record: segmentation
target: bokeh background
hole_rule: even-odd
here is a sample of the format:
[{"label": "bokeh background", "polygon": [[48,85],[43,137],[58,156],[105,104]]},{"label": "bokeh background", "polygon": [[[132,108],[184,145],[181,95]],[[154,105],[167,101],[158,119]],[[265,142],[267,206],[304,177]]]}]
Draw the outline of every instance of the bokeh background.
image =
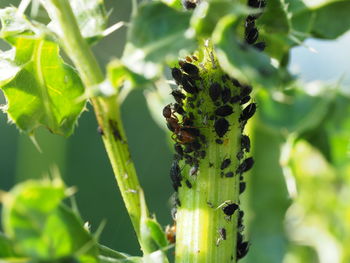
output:
[{"label": "bokeh background", "polygon": [[[92,109],[88,106],[88,111],[83,113],[74,134],[68,139],[53,135],[41,128],[36,135],[43,153],[39,153],[29,138],[17,130],[15,126],[8,123],[5,114],[0,114],[0,189],[9,190],[15,183],[31,178],[40,178],[49,172],[54,164],[58,167],[67,185],[78,187],[76,198],[82,217],[91,224],[93,231],[106,219],[106,225],[101,236],[101,243],[120,251],[135,255],[140,255],[140,251],[118,189],[99,134]],[[334,193],[326,194],[334,189],[326,189],[323,185],[332,180],[327,173],[319,174],[330,168],[323,166],[310,172],[319,175],[319,184],[315,186],[315,181],[304,182],[306,194],[320,199],[310,201],[301,209],[304,199],[299,200],[300,196],[292,196],[293,183],[303,182],[297,179],[288,184],[288,178],[279,177],[279,181],[275,182],[274,175],[282,173],[283,168],[272,166],[269,176],[265,171],[259,174],[260,165],[279,161],[281,152],[268,149],[279,149],[281,142],[279,138],[260,132],[254,138],[263,153],[255,152],[267,159],[258,161],[254,171],[255,180],[248,184],[249,191],[245,193],[244,202],[248,203],[246,222],[252,241],[251,253],[243,262],[256,263],[286,263],[309,262],[340,263],[339,246],[347,246],[341,242],[349,241],[349,236],[337,239],[326,231],[321,234],[316,224],[324,224],[322,217],[332,212],[329,207],[340,208],[337,204],[338,200]],[[151,116],[142,90],[135,90],[129,95],[122,108],[123,119],[133,158],[151,211],[155,213],[160,223],[164,226],[171,223],[169,199],[173,191],[170,182],[168,173],[172,157],[168,134],[158,126]],[[307,47],[297,47],[292,50],[290,69],[306,82],[321,80],[334,85],[340,81],[345,88],[350,85],[350,32],[335,41],[307,40],[306,45],[315,49],[318,53],[311,52]],[[93,49],[102,67],[114,57],[119,57],[122,53],[126,30],[122,28],[99,43]],[[131,0],[105,0],[107,10],[113,9],[110,19],[110,24],[120,21],[128,21],[130,14]],[[302,161],[312,156],[317,166],[325,161],[308,145],[301,142],[293,151],[294,164],[299,157]],[[299,209],[312,215],[317,219],[309,221],[308,227],[299,222],[308,217],[297,217]],[[282,213],[291,203],[290,196],[297,200],[298,205],[292,209],[291,216],[287,217]],[[19,1],[11,0],[1,0],[0,9],[10,4],[17,6]],[[330,203],[327,208],[314,206],[318,201]],[[350,225],[350,213],[343,220]],[[343,177],[349,181],[350,174],[342,174]],[[259,203],[253,201],[258,195],[261,199]],[[322,244],[307,243],[309,239]],[[0,48],[6,48],[5,43],[0,43]],[[329,224],[337,224],[336,218]],[[344,229],[343,235],[350,234]],[[299,169],[297,164],[292,169]],[[303,240],[302,233],[307,236]],[[1,103],[5,102],[1,96]],[[322,190],[319,194],[316,189]]]}]

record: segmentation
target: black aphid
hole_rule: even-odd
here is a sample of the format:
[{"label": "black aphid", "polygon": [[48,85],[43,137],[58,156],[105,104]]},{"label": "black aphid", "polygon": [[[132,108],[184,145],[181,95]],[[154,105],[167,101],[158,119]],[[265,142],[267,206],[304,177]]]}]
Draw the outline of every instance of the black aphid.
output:
[{"label": "black aphid", "polygon": [[250,152],[250,140],[248,136],[246,135],[242,135],[241,138],[241,149],[247,151],[245,152]]},{"label": "black aphid", "polygon": [[182,3],[185,9],[190,10],[196,8],[197,5],[196,2],[194,2],[190,0],[182,0]]},{"label": "black aphid", "polygon": [[181,84],[182,80],[182,78],[183,74],[182,74],[181,70],[175,67],[176,68],[172,68],[171,71],[172,76],[174,79],[177,85]]},{"label": "black aphid", "polygon": [[228,102],[229,100],[230,102],[231,96],[231,90],[229,88],[225,87],[222,91],[221,93],[222,101],[224,104]]},{"label": "black aphid", "polygon": [[227,158],[226,160],[225,158],[221,164],[220,169],[223,170],[227,168],[231,163],[231,159]]},{"label": "black aphid", "polygon": [[175,160],[172,164],[170,171],[170,175],[173,185],[175,191],[177,191],[180,186],[182,186],[181,182],[182,178],[181,174],[181,170],[178,164],[178,161]]},{"label": "black aphid", "polygon": [[245,121],[249,119],[253,116],[256,111],[256,103],[252,103],[250,104],[244,108],[240,116],[239,120],[240,122]]},{"label": "black aphid", "polygon": [[241,150],[236,154],[236,158],[239,160],[241,160],[244,156],[244,152]]},{"label": "black aphid", "polygon": [[215,113],[218,117],[219,116],[223,117],[231,115],[233,112],[233,108],[231,106],[227,105],[224,105],[220,107],[215,110]]},{"label": "black aphid", "polygon": [[184,153],[183,150],[182,146],[178,143],[177,142],[174,146],[174,148],[178,155],[180,155],[182,157]]},{"label": "black aphid", "polygon": [[194,94],[198,92],[198,88],[196,87],[195,82],[193,79],[191,79],[189,75],[183,74],[182,80],[181,84],[182,84],[184,90],[189,93]]},{"label": "black aphid", "polygon": [[221,93],[221,86],[216,82],[210,85],[209,91],[209,95],[213,102],[215,102],[219,97]]},{"label": "black aphid", "polygon": [[214,141],[218,144],[223,144],[223,140],[219,139],[217,139]]},{"label": "black aphid", "polygon": [[230,100],[230,103],[233,104],[240,102],[241,98],[239,95],[234,95],[236,96],[232,96]]},{"label": "black aphid", "polygon": [[189,63],[186,62],[181,65],[182,70],[189,75],[194,77],[198,76],[199,72],[199,69],[194,65],[190,63]]},{"label": "black aphid", "polygon": [[192,185],[190,181],[186,179],[185,182],[187,187],[191,189],[192,187]]},{"label": "black aphid", "polygon": [[243,97],[250,95],[250,93],[251,93],[253,89],[252,90],[252,86],[248,85],[245,85],[241,87],[241,89],[240,96]]},{"label": "black aphid", "polygon": [[225,174],[226,175],[224,176],[229,178],[234,176],[234,173],[233,172],[229,172]]},{"label": "black aphid", "polygon": [[246,187],[246,183],[244,182],[240,182],[239,187],[239,193],[241,194],[245,191]]},{"label": "black aphid", "polygon": [[175,112],[179,113],[180,115],[184,115],[185,113],[185,111],[179,103],[175,103],[173,106]]},{"label": "black aphid", "polygon": [[220,118],[215,121],[214,126],[215,131],[219,137],[223,137],[226,133],[227,132],[229,127],[229,123],[226,119],[222,118]]},{"label": "black aphid", "polygon": [[200,151],[199,154],[202,159],[204,159],[206,155],[206,151],[202,150],[204,151]]},{"label": "black aphid", "polygon": [[264,42],[260,42],[256,43],[252,46],[254,47],[260,51],[264,51],[264,50],[266,47],[266,43]]},{"label": "black aphid", "polygon": [[182,104],[182,100],[186,98],[186,96],[179,90],[173,90],[171,93],[171,94],[174,98],[177,103]]},{"label": "black aphid", "polygon": [[247,30],[246,34],[245,39],[248,44],[254,44],[258,38],[259,36],[258,30],[255,28],[251,28],[253,29]]},{"label": "black aphid", "polygon": [[220,228],[219,230],[219,234],[222,240],[226,240],[226,229],[224,228]]},{"label": "black aphid", "polygon": [[237,244],[237,249],[236,253],[237,253],[236,255],[237,259],[240,259],[244,257],[248,253],[249,249],[249,242],[245,241]]},{"label": "black aphid", "polygon": [[229,204],[228,204],[222,208],[223,211],[225,215],[230,216],[234,215],[232,214],[240,207],[237,204],[233,203]]},{"label": "black aphid", "polygon": [[248,171],[252,168],[254,164],[254,160],[253,157],[248,157],[250,158],[245,159],[238,167],[236,171],[237,174],[241,174]]},{"label": "black aphid", "polygon": [[231,81],[233,85],[237,87],[241,87],[241,84],[237,79],[231,78]]},{"label": "black aphid", "polygon": [[193,141],[190,145],[191,145],[191,148],[195,151],[200,149],[201,148],[201,144],[197,141]]},{"label": "black aphid", "polygon": [[184,131],[188,132],[189,133],[193,136],[196,137],[200,135],[200,133],[199,129],[191,127],[181,127],[181,130]]},{"label": "black aphid", "polygon": [[241,105],[245,104],[250,101],[251,97],[249,95],[244,97],[243,97],[240,102],[240,106]]}]

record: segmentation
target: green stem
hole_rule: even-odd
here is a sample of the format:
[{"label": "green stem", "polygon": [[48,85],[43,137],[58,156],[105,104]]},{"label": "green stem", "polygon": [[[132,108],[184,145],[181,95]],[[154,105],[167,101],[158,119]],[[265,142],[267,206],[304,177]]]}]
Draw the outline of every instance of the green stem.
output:
[{"label": "green stem", "polygon": [[[190,167],[181,161],[182,175],[183,179],[178,194],[181,205],[178,205],[176,227],[176,263],[226,262],[236,262],[237,217],[238,210],[230,217],[224,214],[222,208],[229,204],[239,204],[239,174],[229,178],[224,175],[232,171],[234,175],[236,169],[239,164],[236,155],[240,148],[239,142],[241,134],[241,128],[239,122],[239,118],[241,111],[239,103],[232,106],[234,113],[225,118],[230,124],[229,131],[221,138],[224,144],[219,144],[214,141],[219,138],[214,129],[214,120],[209,120],[205,125],[203,121],[204,115],[211,116],[217,108],[210,99],[208,90],[212,82],[220,83],[221,87],[228,86],[233,93],[237,94],[239,90],[230,83],[222,83],[223,72],[217,65],[217,61],[212,61],[213,55],[209,49],[202,60],[206,71],[200,73],[202,90],[198,93],[196,101],[202,101],[201,106],[193,111],[195,118],[194,127],[200,127],[201,134],[205,135],[207,143],[202,146],[206,153],[205,158],[200,160],[197,176],[189,175]],[[221,165],[224,159],[230,159],[231,163],[228,167],[222,170]],[[186,185],[185,180],[189,180],[192,184],[192,189]],[[186,112],[192,111],[190,106],[184,104]],[[226,233],[226,237],[222,237],[222,228]],[[201,110],[202,114],[197,114],[197,110]]]},{"label": "green stem", "polygon": [[[120,114],[120,106],[118,103],[117,96],[106,98],[93,98],[91,99],[97,119],[99,125],[103,132],[102,138],[115,175],[123,199],[139,241],[141,240],[140,233],[140,222],[141,216],[140,199],[141,197],[140,192],[141,188],[137,177],[135,168],[131,158]],[[90,94],[91,87],[100,83],[104,80],[104,76],[100,68],[96,59],[87,43],[82,36],[69,3],[67,0],[47,0],[43,2],[52,19],[61,30],[60,39],[65,50],[76,67],[85,86],[88,94]],[[142,250],[145,251],[143,247],[142,242],[140,242]]]}]

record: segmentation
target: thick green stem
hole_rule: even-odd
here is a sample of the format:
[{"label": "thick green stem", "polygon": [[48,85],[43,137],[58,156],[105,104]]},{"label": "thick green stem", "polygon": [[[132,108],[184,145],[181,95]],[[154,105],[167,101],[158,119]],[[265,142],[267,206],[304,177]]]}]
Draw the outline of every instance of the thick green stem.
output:
[{"label": "thick green stem", "polygon": [[[209,87],[215,82],[223,88],[228,87],[233,95],[237,95],[240,91],[229,81],[223,82],[224,74],[217,64],[211,51],[207,50],[202,61],[200,73],[201,80],[197,83],[200,88],[194,103],[201,102],[200,106],[193,109],[187,99],[184,104],[186,112],[192,112],[195,116],[193,127],[199,127],[201,134],[205,136],[206,140],[201,149],[205,151],[205,157],[199,161],[199,167],[197,175],[190,175],[192,167],[180,161],[180,166],[182,170],[182,185],[177,192],[181,205],[178,206],[177,214],[176,239],[176,263],[197,263],[236,262],[236,254],[238,209],[230,216],[224,213],[223,208],[233,204],[239,204],[239,191],[240,175],[234,173],[239,164],[236,154],[241,151],[240,142],[242,127],[239,118],[241,111],[239,103],[231,104],[233,113],[224,118],[230,123],[228,131],[220,138],[214,128],[215,121],[223,117],[217,116],[210,120],[218,106],[215,105],[209,95]],[[225,159],[229,159],[228,166],[222,169],[222,164]],[[188,187],[186,180],[190,181],[192,188]],[[217,139],[222,139],[222,144],[216,142]],[[218,102],[222,103],[221,94]],[[197,114],[199,109],[201,113]]]},{"label": "thick green stem", "polygon": [[[100,129],[101,127],[103,141],[115,175],[123,199],[139,241],[140,241],[140,222],[141,216],[140,199],[142,198],[141,189],[130,154],[120,115],[120,106],[115,96],[107,98],[93,98],[91,99]],[[87,90],[87,94],[91,94],[90,90],[92,86],[97,85],[104,80],[104,76],[89,46],[82,36],[68,1],[66,0],[46,0],[44,3],[53,21],[60,30],[59,37],[66,52],[76,67]]]}]

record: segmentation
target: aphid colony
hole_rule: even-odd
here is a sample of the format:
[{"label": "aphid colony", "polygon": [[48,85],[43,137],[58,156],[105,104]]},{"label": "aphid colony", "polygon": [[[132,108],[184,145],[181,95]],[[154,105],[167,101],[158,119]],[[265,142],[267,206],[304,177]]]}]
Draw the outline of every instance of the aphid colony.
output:
[{"label": "aphid colony", "polygon": [[[172,68],[171,74],[179,88],[173,90],[171,94],[177,102],[166,105],[163,110],[163,115],[169,129],[172,133],[172,138],[175,142],[174,147],[175,152],[174,159],[170,171],[170,175],[175,192],[181,187],[192,189],[195,179],[191,182],[190,178],[195,178],[198,173],[201,159],[206,158],[206,150],[208,143],[203,129],[212,129],[216,136],[214,141],[219,147],[224,147],[227,133],[231,125],[229,118],[234,112],[238,104],[242,109],[238,119],[241,135],[239,139],[239,150],[235,156],[239,162],[238,166],[231,170],[232,162],[231,157],[224,158],[220,164],[221,177],[228,178],[239,176],[239,193],[242,194],[246,190],[243,174],[251,169],[255,163],[253,157],[245,158],[245,154],[250,152],[250,140],[248,136],[242,133],[247,122],[255,113],[257,108],[256,103],[251,102],[252,87],[241,83],[225,74],[221,75],[221,81],[214,81],[208,84],[200,77],[200,69],[195,65],[198,60],[197,56],[187,56],[185,60],[179,61],[179,67]],[[229,221],[235,212],[238,213],[237,249],[236,258],[241,259],[249,252],[249,242],[244,240],[243,232],[244,228],[243,223],[244,212],[240,209],[239,205],[233,202],[225,203],[221,208],[224,217]],[[265,50],[265,42],[256,42],[260,36],[255,24],[255,20],[261,15],[261,12],[250,15],[246,18],[244,40],[246,44],[251,45],[260,51]],[[213,112],[208,113],[205,108],[200,105],[204,102],[198,94],[206,92],[214,106]],[[264,8],[266,4],[265,0],[248,0],[248,6],[254,8]],[[218,227],[218,233],[217,246],[227,238],[227,230],[223,227]],[[189,10],[194,9],[200,1],[196,0],[182,0],[183,6]],[[175,225],[167,230],[168,239],[171,243],[175,242],[176,223]],[[190,166],[189,176],[181,174],[184,167],[180,167],[180,162]],[[176,194],[175,201],[177,206],[181,206],[181,202]],[[172,213],[175,223],[176,217],[176,206]],[[200,126],[195,116],[201,116]],[[209,162],[208,169],[214,167],[213,163]],[[229,88],[233,85],[239,93]]]},{"label": "aphid colony", "polygon": [[[202,131],[206,129],[211,129],[214,133],[216,137],[214,142],[221,147],[225,147],[224,142],[227,138],[226,134],[230,129],[231,124],[228,117],[235,113],[235,106],[241,107],[246,104],[237,118],[239,123],[240,130],[242,133],[247,122],[254,114],[256,110],[256,105],[254,102],[248,103],[251,99],[250,94],[252,91],[252,86],[241,84],[238,80],[230,78],[227,74],[223,74],[221,78],[221,84],[215,81],[206,88],[200,76],[200,69],[194,64],[198,59],[194,56],[189,56],[184,60],[179,61],[179,67],[172,68],[171,73],[176,83],[179,87],[171,92],[175,102],[167,105],[163,108],[163,113],[168,129],[173,133],[172,138],[175,142],[174,147],[175,155],[170,171],[170,175],[175,193],[182,187],[193,188],[194,180],[198,172],[201,160],[206,158],[207,138]],[[244,158],[245,154],[250,152],[250,141],[247,135],[242,134],[239,140],[239,150],[236,156],[239,164],[234,170],[231,169],[233,165],[230,157],[224,158],[218,167],[221,171],[221,177],[230,178],[235,176],[239,176],[239,193],[243,193],[246,187],[242,174],[248,171],[252,168],[254,161],[252,157]],[[223,216],[230,221],[235,211],[239,213],[237,241],[237,258],[241,258],[248,252],[249,244],[243,237],[243,211],[239,210],[239,205],[235,203],[229,203],[222,207]],[[202,102],[201,95],[206,92],[214,109],[208,113],[206,107],[201,107]],[[227,230],[221,226],[218,231],[219,237],[217,241],[217,246],[222,241],[226,240]],[[168,228],[169,241],[174,243],[175,239],[174,233]],[[188,176],[182,174],[183,167],[179,166],[190,165]],[[231,86],[235,86],[238,93],[229,88]],[[176,204],[181,205],[180,200],[176,197]],[[214,163],[209,163],[208,168],[214,167]]]}]

